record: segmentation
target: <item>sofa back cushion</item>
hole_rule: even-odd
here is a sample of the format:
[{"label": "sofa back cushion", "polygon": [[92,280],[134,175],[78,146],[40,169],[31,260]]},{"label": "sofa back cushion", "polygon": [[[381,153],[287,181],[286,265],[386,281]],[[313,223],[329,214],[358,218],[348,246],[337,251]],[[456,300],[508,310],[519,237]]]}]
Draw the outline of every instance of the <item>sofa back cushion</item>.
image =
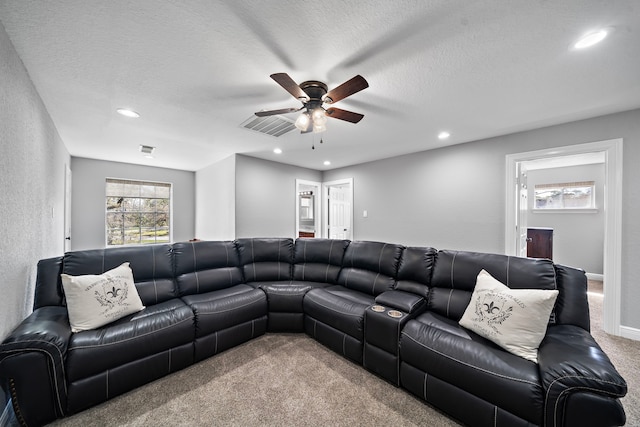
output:
[{"label": "sofa back cushion", "polygon": [[231,287],[243,282],[242,272],[236,247],[233,241],[201,241],[197,242],[185,242],[173,244],[175,274],[177,283],[181,296],[208,292]]},{"label": "sofa back cushion", "polygon": [[404,247],[400,245],[378,242],[352,241],[346,249],[343,261],[343,266],[338,277],[338,284],[370,295],[376,296],[383,292],[393,289],[395,285],[398,270],[398,266]]},{"label": "sofa back cushion", "polygon": [[291,280],[292,276],[293,250],[293,240],[289,238],[242,238],[236,240],[236,247],[237,247],[244,276],[246,282],[280,281],[287,280]]},{"label": "sofa back cushion", "polygon": [[341,268],[345,250],[349,244],[348,240],[310,238],[302,238],[295,241],[293,275],[294,280],[320,282],[333,284],[337,283],[338,276]]},{"label": "sofa back cushion", "polygon": [[484,269],[493,277],[510,288],[515,289],[540,289],[553,290],[558,289],[556,281],[556,274],[553,262],[547,259],[525,258],[494,254],[461,251],[441,250],[437,254],[432,276],[431,285],[428,301],[428,309],[458,322],[469,303],[479,272]]},{"label": "sofa back cushion", "polygon": [[33,310],[46,306],[64,306],[64,294],[60,275],[62,272],[63,256],[56,257],[40,260],[37,265],[37,271]]},{"label": "sofa back cushion", "polygon": [[428,298],[430,284],[437,251],[436,249],[429,247],[408,247],[404,249],[399,265],[397,279],[396,289],[399,290],[416,294]]},{"label": "sofa back cushion", "polygon": [[64,254],[62,272],[69,275],[76,276],[90,274],[96,275],[101,274],[118,266],[125,262],[129,262],[139,296],[145,306],[156,304],[178,296],[178,291],[173,278],[172,253],[171,245],[165,244],[161,245],[148,245],[89,250],[70,252]]},{"label": "sofa back cushion", "polygon": [[560,324],[568,324],[580,327],[590,332],[590,319],[587,290],[587,278],[584,270],[578,269],[557,264],[555,264],[557,282],[559,293],[556,303],[555,310],[555,323]]}]

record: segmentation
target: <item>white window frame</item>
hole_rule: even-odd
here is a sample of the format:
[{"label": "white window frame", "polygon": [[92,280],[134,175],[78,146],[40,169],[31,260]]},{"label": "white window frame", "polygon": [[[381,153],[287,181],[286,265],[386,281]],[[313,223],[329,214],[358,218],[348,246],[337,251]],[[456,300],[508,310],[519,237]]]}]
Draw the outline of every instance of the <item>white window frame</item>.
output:
[{"label": "white window frame", "polygon": [[[534,186],[532,201],[532,212],[537,213],[597,213],[598,211],[596,203],[596,185],[595,181],[582,181],[580,182],[568,182],[560,183],[538,184]],[[578,188],[581,187],[591,187],[591,195],[590,206],[584,207],[570,207],[565,206],[563,196],[564,193],[567,188]],[[561,206],[550,208],[536,206],[536,192],[546,189],[556,188],[561,190],[560,198]]]},{"label": "white window frame", "polygon": [[[162,244],[173,243],[173,184],[169,182],[152,181],[148,180],[131,179],[107,177],[105,180],[105,192],[103,201],[105,210],[104,226],[105,238],[105,247],[139,246],[153,244]],[[106,204],[108,197],[116,197],[107,195],[107,183],[116,181],[131,184],[148,185],[155,185],[169,188],[169,193],[168,232],[168,241],[154,242],[124,243],[124,239],[122,244],[109,244],[107,218],[109,211]]]}]

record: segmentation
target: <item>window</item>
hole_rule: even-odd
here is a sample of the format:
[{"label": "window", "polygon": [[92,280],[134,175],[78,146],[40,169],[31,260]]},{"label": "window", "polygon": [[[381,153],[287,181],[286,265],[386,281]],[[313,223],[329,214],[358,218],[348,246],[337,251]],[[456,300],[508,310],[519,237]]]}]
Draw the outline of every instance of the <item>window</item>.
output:
[{"label": "window", "polygon": [[545,210],[556,209],[595,209],[595,181],[585,181],[583,182],[562,183],[534,185],[534,209]]},{"label": "window", "polygon": [[171,199],[171,184],[152,182],[115,179],[107,178],[106,183],[106,246],[137,244],[170,243],[171,239],[170,215]]}]

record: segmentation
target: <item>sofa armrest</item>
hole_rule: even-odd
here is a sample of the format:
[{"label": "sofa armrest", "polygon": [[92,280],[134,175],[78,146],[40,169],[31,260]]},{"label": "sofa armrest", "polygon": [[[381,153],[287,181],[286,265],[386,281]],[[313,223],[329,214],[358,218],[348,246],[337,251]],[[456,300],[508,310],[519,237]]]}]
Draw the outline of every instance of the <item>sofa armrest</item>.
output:
[{"label": "sofa armrest", "polygon": [[381,293],[377,296],[375,300],[377,304],[392,308],[415,316],[425,310],[426,306],[426,301],[422,296],[402,291],[392,290]]},{"label": "sofa armrest", "polygon": [[584,425],[597,419],[597,425],[622,425],[625,421],[624,411],[618,399],[627,393],[627,385],[604,352],[589,332],[579,327],[571,325],[556,325],[548,328],[547,333],[539,347],[538,358],[540,373],[545,395],[544,421],[546,426],[577,425]]},{"label": "sofa armrest", "polygon": [[0,382],[12,399],[12,404],[18,421],[25,425],[39,425],[49,422],[65,413],[67,392],[66,387],[65,364],[66,353],[71,334],[66,307],[54,306],[37,308],[33,313],[21,322],[0,345]]}]

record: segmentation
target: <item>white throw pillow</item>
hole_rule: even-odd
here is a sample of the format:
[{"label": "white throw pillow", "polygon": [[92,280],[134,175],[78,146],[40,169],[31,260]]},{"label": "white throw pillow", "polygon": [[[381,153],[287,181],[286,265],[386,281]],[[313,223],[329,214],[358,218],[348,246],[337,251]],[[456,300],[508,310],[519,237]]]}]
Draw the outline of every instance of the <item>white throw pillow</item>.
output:
[{"label": "white throw pillow", "polygon": [[558,290],[522,289],[511,289],[494,278],[487,271],[483,270],[478,274],[476,283],[471,300],[459,322],[460,325],[492,341],[506,350],[516,355],[537,363],[537,353],[539,345],[545,335],[550,315],[555,303],[558,294]]},{"label": "white throw pillow", "polygon": [[127,261],[121,265],[100,275],[91,275],[73,276],[61,273],[62,284],[64,289],[72,332],[94,329],[141,310],[145,308],[142,303],[135,286],[132,271]]}]

